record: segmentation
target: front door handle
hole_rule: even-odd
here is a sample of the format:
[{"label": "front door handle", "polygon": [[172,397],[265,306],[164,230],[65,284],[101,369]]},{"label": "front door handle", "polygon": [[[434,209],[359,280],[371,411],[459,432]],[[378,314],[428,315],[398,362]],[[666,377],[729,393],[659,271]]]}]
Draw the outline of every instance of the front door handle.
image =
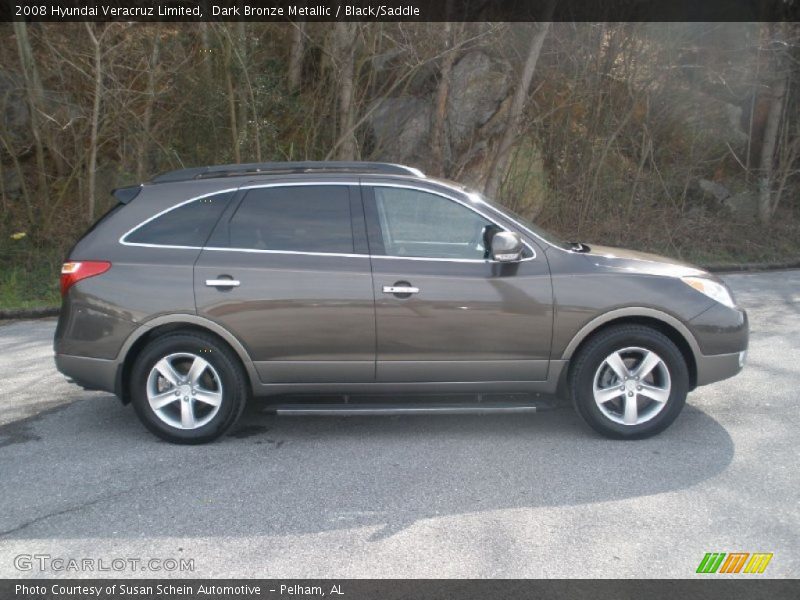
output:
[{"label": "front door handle", "polygon": [[412,286],[408,281],[399,281],[389,287],[389,285],[383,286],[382,291],[386,294],[391,294],[400,299],[407,299],[413,294],[418,294],[420,290],[418,287]]},{"label": "front door handle", "polygon": [[232,279],[205,279],[205,285],[211,287],[236,287],[240,286],[240,281]]}]

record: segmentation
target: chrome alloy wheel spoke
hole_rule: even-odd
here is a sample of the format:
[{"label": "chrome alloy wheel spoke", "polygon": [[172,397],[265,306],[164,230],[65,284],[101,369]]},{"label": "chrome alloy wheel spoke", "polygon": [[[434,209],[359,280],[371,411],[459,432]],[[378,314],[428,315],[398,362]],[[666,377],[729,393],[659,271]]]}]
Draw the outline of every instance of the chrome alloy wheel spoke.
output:
[{"label": "chrome alloy wheel spoke", "polygon": [[652,351],[648,351],[634,372],[634,376],[643,379],[652,372],[654,368],[663,363],[659,356]]},{"label": "chrome alloy wheel spoke", "polygon": [[182,378],[175,370],[172,364],[166,357],[157,362],[154,368],[155,368],[161,376],[174,386],[178,386],[180,383]]},{"label": "chrome alloy wheel spoke", "polygon": [[669,389],[661,388],[644,383],[643,383],[639,392],[640,395],[645,396],[659,403],[666,403],[669,397]]},{"label": "chrome alloy wheel spoke", "polygon": [[221,404],[222,398],[221,393],[215,391],[211,391],[200,389],[195,389],[194,399],[199,402],[212,406],[217,407]]},{"label": "chrome alloy wheel spoke", "polygon": [[179,395],[175,393],[175,389],[170,389],[166,391],[158,394],[156,394],[148,397],[151,407],[155,410],[159,410],[172,403],[180,400]]},{"label": "chrome alloy wheel spoke", "polygon": [[624,423],[628,425],[633,425],[637,423],[638,419],[638,399],[636,395],[626,395],[624,398]]},{"label": "chrome alloy wheel spoke", "polygon": [[187,400],[185,398],[180,404],[181,424],[184,429],[195,429],[197,421],[194,412],[194,402],[191,398]]},{"label": "chrome alloy wheel spoke", "polygon": [[195,358],[187,374],[188,381],[194,386],[198,386],[200,378],[208,367],[209,363],[201,357],[195,357]]},{"label": "chrome alloy wheel spoke", "polygon": [[631,375],[619,352],[615,352],[606,358],[605,363],[612,369],[619,379],[623,380]]}]

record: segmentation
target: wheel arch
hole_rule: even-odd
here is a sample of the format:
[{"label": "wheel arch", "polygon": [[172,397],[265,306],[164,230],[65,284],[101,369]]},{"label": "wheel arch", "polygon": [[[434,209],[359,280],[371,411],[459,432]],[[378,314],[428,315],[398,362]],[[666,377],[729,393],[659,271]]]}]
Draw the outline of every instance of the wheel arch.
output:
[{"label": "wheel arch", "polygon": [[690,330],[679,320],[671,315],[654,309],[642,308],[627,308],[611,311],[597,317],[585,325],[577,332],[564,351],[561,358],[568,361],[571,369],[572,359],[586,344],[593,337],[598,333],[614,326],[631,324],[647,326],[653,328],[666,336],[677,346],[684,358],[689,372],[690,390],[695,388],[697,384],[697,356],[701,354],[698,344]]},{"label": "wheel arch", "polygon": [[118,366],[115,386],[115,390],[124,405],[130,403],[129,385],[130,373],[135,360],[144,348],[153,340],[164,335],[178,332],[199,333],[209,335],[221,344],[230,349],[237,358],[248,376],[248,382],[251,394],[258,377],[254,366],[244,345],[233,335],[215,322],[195,315],[183,314],[155,318],[134,331],[128,338],[118,354]]}]

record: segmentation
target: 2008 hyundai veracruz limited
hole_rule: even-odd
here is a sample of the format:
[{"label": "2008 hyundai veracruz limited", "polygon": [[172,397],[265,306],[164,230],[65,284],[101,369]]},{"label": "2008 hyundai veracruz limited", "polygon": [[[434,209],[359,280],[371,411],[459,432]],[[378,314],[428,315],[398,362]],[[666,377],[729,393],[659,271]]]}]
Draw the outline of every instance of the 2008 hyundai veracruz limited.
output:
[{"label": "2008 hyundai veracruz limited", "polygon": [[453,183],[427,178],[414,168],[381,163],[304,162],[217,166],[171,171],[143,185],[114,191],[119,203],[75,245],[61,273],[63,302],[55,338],[55,360],[60,371],[85,388],[110,391],[134,408],[148,430],[174,443],[200,443],[219,437],[235,423],[250,397],[272,396],[268,408],[287,413],[521,412],[552,404],[552,399],[570,398],[582,418],[599,433],[615,438],[643,438],[662,431],[679,415],[690,389],[736,375],[744,364],[748,338],[747,318],[722,282],[707,272],[653,255],[561,241],[474,192]]}]

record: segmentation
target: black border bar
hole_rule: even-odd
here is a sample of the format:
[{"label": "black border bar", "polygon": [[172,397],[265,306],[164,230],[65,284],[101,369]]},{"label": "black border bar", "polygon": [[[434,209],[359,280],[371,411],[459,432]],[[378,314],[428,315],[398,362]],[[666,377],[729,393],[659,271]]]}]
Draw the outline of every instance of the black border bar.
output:
[{"label": "black border bar", "polygon": [[641,22],[712,22],[797,21],[800,14],[800,0],[246,0],[0,0],[0,21],[24,20],[31,22],[142,22],[261,21],[265,22],[298,21],[431,21],[555,21],[578,22],[614,21]]},{"label": "black border bar", "polygon": [[[761,579],[758,575],[727,578],[712,575],[702,579],[680,580],[521,580],[517,579],[489,580],[427,580],[419,579],[391,580],[367,580],[361,579],[319,580],[229,579],[224,580],[180,579],[145,580],[125,579],[0,579],[0,598],[7,600],[129,600],[253,600],[271,599],[316,600],[320,598],[343,600],[496,600],[511,598],[515,600],[602,600],[606,598],[617,600],[793,600],[800,597],[800,580]],[[216,591],[202,593],[201,585]],[[225,588],[234,588],[235,592],[227,593]],[[32,590],[37,587],[41,593]]]}]

